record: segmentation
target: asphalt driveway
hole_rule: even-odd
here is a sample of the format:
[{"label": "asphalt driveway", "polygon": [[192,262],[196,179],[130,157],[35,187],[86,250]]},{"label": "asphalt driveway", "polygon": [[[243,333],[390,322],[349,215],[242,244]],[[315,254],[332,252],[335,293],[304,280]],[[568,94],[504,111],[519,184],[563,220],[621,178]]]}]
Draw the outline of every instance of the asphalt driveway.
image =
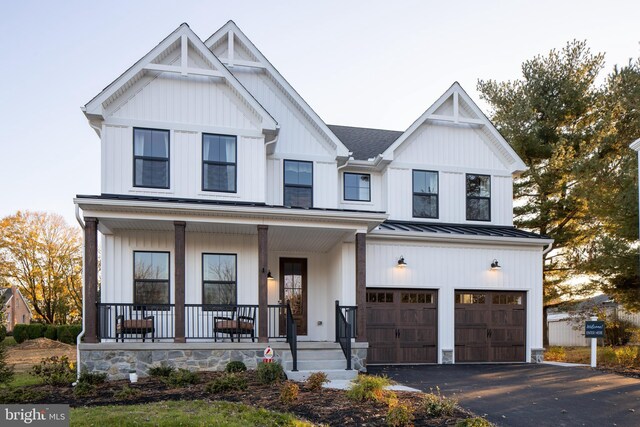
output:
[{"label": "asphalt driveway", "polygon": [[369,366],[368,371],[374,374],[385,374],[399,383],[425,391],[439,387],[443,395],[457,397],[461,406],[474,412],[501,426],[640,426],[640,380],[602,372],[586,367],[565,367],[546,364],[508,364],[504,365],[430,365],[408,366]]}]

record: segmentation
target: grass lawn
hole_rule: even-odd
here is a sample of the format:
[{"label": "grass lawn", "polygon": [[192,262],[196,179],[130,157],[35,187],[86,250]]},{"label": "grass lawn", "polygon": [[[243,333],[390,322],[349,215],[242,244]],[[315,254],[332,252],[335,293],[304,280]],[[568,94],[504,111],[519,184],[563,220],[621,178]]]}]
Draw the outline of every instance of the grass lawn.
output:
[{"label": "grass lawn", "polygon": [[172,401],[152,403],[139,405],[117,406],[103,406],[84,408],[75,408],[71,410],[70,419],[70,426],[138,426],[142,425],[165,426],[255,426],[311,426],[312,424],[300,421],[291,415],[273,412],[262,409],[256,409],[242,404],[218,401],[211,402],[199,400],[193,401]]},{"label": "grass lawn", "polygon": [[8,385],[10,387],[18,387],[34,385],[41,383],[41,379],[28,373],[24,372],[15,372],[13,379]]}]

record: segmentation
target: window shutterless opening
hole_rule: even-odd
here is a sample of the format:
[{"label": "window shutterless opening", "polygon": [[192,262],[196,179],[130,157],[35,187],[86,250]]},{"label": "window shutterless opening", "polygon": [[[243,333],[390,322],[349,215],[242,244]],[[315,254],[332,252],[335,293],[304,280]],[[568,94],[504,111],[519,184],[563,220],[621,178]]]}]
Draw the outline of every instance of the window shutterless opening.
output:
[{"label": "window shutterless opening", "polygon": [[202,134],[202,190],[207,191],[224,192],[233,193],[237,192],[237,140],[236,136],[208,134]]},{"label": "window shutterless opening", "polygon": [[369,174],[365,174],[345,172],[343,175],[343,199],[346,201],[358,201],[371,202],[371,177]]},{"label": "window shutterless opening", "polygon": [[137,187],[167,189],[170,187],[169,182],[169,156],[170,138],[169,131],[165,130],[138,128],[133,128],[133,186]]},{"label": "window shutterless opening", "polygon": [[483,221],[491,221],[491,175],[467,174],[466,177],[466,220]]},{"label": "window shutterless opening", "polygon": [[237,254],[206,253],[202,253],[202,303],[205,305],[236,305],[237,301]]},{"label": "window shutterless opening", "polygon": [[306,161],[284,160],[284,166],[283,170],[284,176],[284,193],[283,202],[284,206],[309,208],[313,206],[313,162]]},{"label": "window shutterless opening", "polygon": [[413,217],[424,218],[430,218],[434,219],[438,218],[439,212],[438,202],[439,180],[438,172],[434,171],[418,170],[413,170],[412,180],[413,200]]},{"label": "window shutterless opening", "polygon": [[134,291],[133,300],[135,309],[170,309],[164,306],[170,304],[170,267],[169,260],[170,256],[169,252],[138,251],[134,251],[134,275],[133,279],[134,285]]}]

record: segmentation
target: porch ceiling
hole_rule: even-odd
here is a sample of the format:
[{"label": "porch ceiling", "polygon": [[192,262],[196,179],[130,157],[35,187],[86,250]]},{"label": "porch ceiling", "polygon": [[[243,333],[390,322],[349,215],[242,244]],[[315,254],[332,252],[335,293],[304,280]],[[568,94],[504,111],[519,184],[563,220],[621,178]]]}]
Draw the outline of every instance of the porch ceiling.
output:
[{"label": "porch ceiling", "polygon": [[[326,228],[293,226],[270,226],[268,234],[268,251],[289,252],[327,252],[337,244],[341,242],[353,242],[356,229],[351,230]],[[173,221],[136,220],[128,219],[102,219],[99,224],[100,231],[104,234],[116,234],[127,230],[136,231],[174,232]],[[210,233],[232,235],[257,235],[257,229],[256,225],[242,224],[187,222],[186,233]]]}]

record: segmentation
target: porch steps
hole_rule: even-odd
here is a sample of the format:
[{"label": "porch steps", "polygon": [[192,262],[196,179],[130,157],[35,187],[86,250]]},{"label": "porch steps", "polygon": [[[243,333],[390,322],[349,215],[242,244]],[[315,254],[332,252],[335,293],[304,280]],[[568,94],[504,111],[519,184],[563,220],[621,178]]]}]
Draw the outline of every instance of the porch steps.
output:
[{"label": "porch steps", "polygon": [[324,372],[327,376],[329,380],[350,380],[355,378],[358,374],[358,370],[346,370],[346,359],[339,345],[335,343],[321,342],[298,342],[298,371],[292,371],[293,363],[290,350],[284,350],[282,360],[284,370],[288,379],[295,381],[304,381],[310,375],[315,372]]}]

